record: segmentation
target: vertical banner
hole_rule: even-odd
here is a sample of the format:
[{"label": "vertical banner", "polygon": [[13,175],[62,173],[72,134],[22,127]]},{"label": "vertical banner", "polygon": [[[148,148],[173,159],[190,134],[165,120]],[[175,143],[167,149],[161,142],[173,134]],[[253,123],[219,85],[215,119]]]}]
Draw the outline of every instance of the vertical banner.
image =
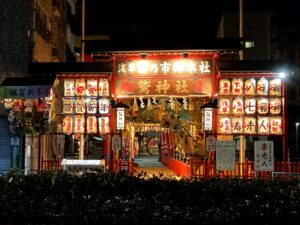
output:
[{"label": "vertical banner", "polygon": [[255,171],[273,171],[274,169],[274,143],[271,141],[255,141],[254,144],[254,153],[255,167]]},{"label": "vertical banner", "polygon": [[235,142],[233,141],[216,141],[216,169],[219,170],[235,170]]},{"label": "vertical banner", "polygon": [[206,140],[206,151],[215,151],[215,146],[216,142],[215,137],[207,137]]},{"label": "vertical banner", "polygon": [[114,135],[112,138],[112,150],[115,151],[120,151],[121,149],[121,137],[118,135]]}]

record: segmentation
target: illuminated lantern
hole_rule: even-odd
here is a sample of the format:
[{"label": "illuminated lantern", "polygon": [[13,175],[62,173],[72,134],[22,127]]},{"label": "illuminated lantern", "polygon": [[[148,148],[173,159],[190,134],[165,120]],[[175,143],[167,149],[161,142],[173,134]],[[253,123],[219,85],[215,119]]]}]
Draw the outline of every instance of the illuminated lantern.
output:
[{"label": "illuminated lantern", "polygon": [[244,112],[244,108],[243,99],[239,97],[237,97],[233,100],[232,107],[232,113],[235,114],[243,114]]},{"label": "illuminated lantern", "polygon": [[230,93],[230,81],[227,79],[220,79],[219,82],[219,94],[222,95],[229,95]]},{"label": "illuminated lantern", "polygon": [[86,108],[87,113],[92,114],[96,114],[97,112],[97,99],[88,99],[86,105],[87,103],[87,110]]},{"label": "illuminated lantern", "polygon": [[74,80],[64,80],[64,96],[75,96],[75,89]]},{"label": "illuminated lantern", "polygon": [[110,132],[109,125],[109,117],[103,116],[104,117],[99,117],[98,120],[99,130],[100,134],[105,134]]},{"label": "illuminated lantern", "polygon": [[242,133],[243,131],[243,118],[241,117],[233,117],[231,118],[232,128],[232,133],[236,134],[237,133]]},{"label": "illuminated lantern", "polygon": [[248,114],[252,114],[256,113],[256,99],[254,98],[246,98],[245,101],[244,105],[245,113]]},{"label": "illuminated lantern", "polygon": [[63,120],[63,125],[62,123],[63,129],[63,133],[69,135],[72,133],[73,133],[73,118],[71,117],[64,117]]},{"label": "illuminated lantern", "polygon": [[244,117],[244,124],[243,122],[244,129],[244,133],[247,134],[256,134],[256,130],[257,126],[256,122],[256,118],[252,117]]},{"label": "illuminated lantern", "polygon": [[75,105],[75,112],[79,114],[84,114],[86,110],[85,109],[85,103],[84,99],[80,98],[78,98],[77,100],[76,98]]},{"label": "illuminated lantern", "polygon": [[262,114],[267,114],[269,111],[269,103],[268,99],[264,98],[261,98],[257,100],[257,113]]},{"label": "illuminated lantern", "polygon": [[74,104],[74,100],[72,99],[63,98],[63,113],[68,114],[72,114],[73,112]]},{"label": "illuminated lantern", "polygon": [[275,96],[281,96],[281,80],[280,78],[277,78],[270,80],[270,85],[269,92],[270,90],[270,95]]},{"label": "illuminated lantern", "polygon": [[84,116],[74,116],[74,133],[84,133],[85,131],[85,120]]},{"label": "illuminated lantern", "polygon": [[270,123],[269,122],[269,117],[258,117],[258,134],[262,134],[267,135],[269,134]]},{"label": "illuminated lantern", "polygon": [[222,134],[230,134],[232,133],[231,120],[229,117],[220,116],[219,118],[218,116],[218,132]]},{"label": "illuminated lantern", "polygon": [[264,79],[266,78],[262,78],[258,80],[257,85],[257,95],[268,95],[268,89],[269,91],[268,84],[269,86],[268,81],[269,80]]},{"label": "illuminated lantern", "polygon": [[76,80],[75,87],[75,92],[76,96],[84,96],[85,92],[85,81],[82,79],[78,79],[80,80]]},{"label": "illuminated lantern", "polygon": [[100,79],[99,84],[99,96],[109,96],[109,84],[108,79]]},{"label": "illuminated lantern", "polygon": [[109,108],[110,104],[109,99],[103,98],[101,99],[99,99],[99,113],[101,114],[105,114],[109,113]]},{"label": "illuminated lantern", "polygon": [[225,98],[221,98],[219,101],[219,114],[226,114],[230,113],[230,107],[231,103],[229,99]]},{"label": "illuminated lantern", "polygon": [[98,96],[98,85],[97,80],[87,80],[87,83],[86,96]]},{"label": "illuminated lantern", "polygon": [[281,99],[279,98],[270,98],[270,113],[274,115],[277,115],[281,113]]},{"label": "illuminated lantern", "polygon": [[97,120],[96,116],[88,116],[86,120],[87,129],[87,133],[97,133]]},{"label": "illuminated lantern", "polygon": [[280,117],[270,117],[270,134],[272,134],[281,135],[282,133],[282,118]]},{"label": "illuminated lantern", "polygon": [[236,78],[232,79],[232,95],[242,95],[243,93],[243,81],[241,79],[237,79]]},{"label": "illuminated lantern", "polygon": [[256,80],[252,78],[245,80],[244,85],[244,95],[255,95],[256,91]]}]

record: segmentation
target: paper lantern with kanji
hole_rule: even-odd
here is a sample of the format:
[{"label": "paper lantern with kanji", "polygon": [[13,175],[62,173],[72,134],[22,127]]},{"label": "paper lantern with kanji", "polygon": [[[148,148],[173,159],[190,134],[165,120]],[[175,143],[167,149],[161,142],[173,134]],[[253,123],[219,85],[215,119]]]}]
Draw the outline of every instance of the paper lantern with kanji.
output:
[{"label": "paper lantern with kanji", "polygon": [[270,117],[270,134],[279,135],[283,134],[282,133],[282,118],[280,117]]},{"label": "paper lantern with kanji", "polygon": [[109,109],[110,103],[109,99],[105,98],[101,98],[103,99],[99,99],[99,113],[101,114],[105,114],[109,113]]},{"label": "paper lantern with kanji", "polygon": [[109,84],[108,79],[100,79],[99,84],[99,96],[109,96]]},{"label": "paper lantern with kanji", "polygon": [[230,92],[231,88],[230,90],[231,85],[230,81],[227,79],[220,79],[219,82],[219,94],[222,95],[229,95],[230,93]]},{"label": "paper lantern with kanji", "polygon": [[104,117],[99,117],[98,120],[99,131],[101,134],[105,134],[110,132],[109,125],[109,117],[103,116]]},{"label": "paper lantern with kanji", "polygon": [[219,114],[226,114],[230,113],[231,109],[231,103],[230,99],[226,98],[220,98],[219,103],[219,111],[218,109]]},{"label": "paper lantern with kanji", "polygon": [[87,99],[86,106],[87,108],[86,109],[87,113],[92,114],[96,114],[97,112],[97,99],[89,99],[88,101]]},{"label": "paper lantern with kanji", "polygon": [[242,98],[238,97],[237,97],[233,100],[232,107],[232,113],[237,114],[243,114],[244,112],[244,103]]},{"label": "paper lantern with kanji", "polygon": [[265,98],[261,98],[257,100],[257,113],[262,114],[268,114],[269,112],[269,100]]},{"label": "paper lantern with kanji", "polygon": [[243,133],[243,117],[239,116],[235,117],[233,117],[231,118],[232,128],[232,133],[236,134],[239,133]]},{"label": "paper lantern with kanji", "polygon": [[244,85],[244,95],[255,95],[256,93],[256,80],[254,78],[250,78],[250,79],[245,80]]},{"label": "paper lantern with kanji", "polygon": [[232,132],[231,122],[231,118],[230,117],[220,116],[218,118],[218,132],[222,134],[231,134]]},{"label": "paper lantern with kanji", "polygon": [[75,96],[75,84],[74,80],[64,80],[64,96]]},{"label": "paper lantern with kanji", "polygon": [[86,123],[87,133],[97,133],[97,120],[96,116],[88,116],[86,120]]},{"label": "paper lantern with kanji", "polygon": [[244,106],[245,114],[255,114],[256,112],[256,99],[254,98],[246,98],[244,102]]},{"label": "paper lantern with kanji", "polygon": [[242,95],[243,93],[243,81],[244,80],[235,78],[233,79],[232,80],[231,86],[232,88],[232,95]]},{"label": "paper lantern with kanji", "polygon": [[268,95],[269,85],[268,79],[267,81],[265,78],[262,78],[258,80],[257,85],[257,95],[266,95],[264,96]]},{"label": "paper lantern with kanji", "polygon": [[270,128],[269,117],[258,117],[258,126],[257,131],[258,129],[258,134],[261,134],[268,135],[269,133]]},{"label": "paper lantern with kanji", "polygon": [[84,114],[86,110],[85,102],[83,98],[77,98],[75,102],[75,112],[78,114]]},{"label": "paper lantern with kanji", "polygon": [[256,134],[257,126],[256,122],[257,122],[255,117],[244,117],[244,124],[243,122],[244,130],[244,134]]},{"label": "paper lantern with kanji", "polygon": [[269,86],[270,95],[275,96],[281,96],[282,92],[281,94],[281,80],[280,78],[276,78],[271,80],[270,81],[270,88]]},{"label": "paper lantern with kanji", "polygon": [[98,96],[98,81],[96,80],[87,80],[87,83],[86,96]]},{"label": "paper lantern with kanji", "polygon": [[84,133],[85,131],[85,120],[84,116],[74,116],[74,133]]},{"label": "paper lantern with kanji", "polygon": [[72,133],[73,133],[73,117],[66,116],[68,117],[64,117],[63,120],[62,129],[63,127],[63,133],[69,135]]},{"label": "paper lantern with kanji", "polygon": [[85,85],[85,81],[82,79],[78,79],[77,81],[76,79],[75,86],[75,92],[76,96],[84,96],[85,94],[86,87]]},{"label": "paper lantern with kanji", "polygon": [[279,98],[270,98],[270,113],[274,115],[277,115],[281,113],[281,99]]},{"label": "paper lantern with kanji", "polygon": [[74,110],[74,101],[73,99],[63,98],[63,113],[68,114],[72,114]]}]

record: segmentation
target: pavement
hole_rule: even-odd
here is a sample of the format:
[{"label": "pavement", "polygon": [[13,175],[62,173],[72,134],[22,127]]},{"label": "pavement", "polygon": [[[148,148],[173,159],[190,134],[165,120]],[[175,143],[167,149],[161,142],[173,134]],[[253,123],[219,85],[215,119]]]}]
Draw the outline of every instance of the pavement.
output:
[{"label": "pavement", "polygon": [[180,179],[180,177],[176,173],[165,166],[161,162],[157,161],[159,160],[159,155],[142,154],[140,155],[135,156],[134,162],[134,166],[135,174],[137,175],[142,173],[142,174],[146,173],[146,177],[158,176],[162,176],[167,178],[171,178]]}]

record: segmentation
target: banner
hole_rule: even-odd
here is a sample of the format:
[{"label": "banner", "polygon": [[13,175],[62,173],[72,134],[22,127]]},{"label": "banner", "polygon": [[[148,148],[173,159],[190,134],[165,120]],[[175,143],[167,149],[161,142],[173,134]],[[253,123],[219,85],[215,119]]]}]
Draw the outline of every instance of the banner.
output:
[{"label": "banner", "polygon": [[235,142],[233,141],[216,141],[216,169],[219,170],[235,170]]},{"label": "banner", "polygon": [[273,171],[274,169],[274,143],[271,141],[255,141],[254,144],[254,158],[255,162],[254,163],[255,171]]}]

